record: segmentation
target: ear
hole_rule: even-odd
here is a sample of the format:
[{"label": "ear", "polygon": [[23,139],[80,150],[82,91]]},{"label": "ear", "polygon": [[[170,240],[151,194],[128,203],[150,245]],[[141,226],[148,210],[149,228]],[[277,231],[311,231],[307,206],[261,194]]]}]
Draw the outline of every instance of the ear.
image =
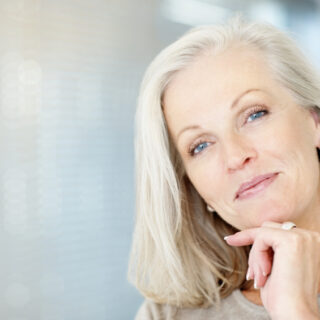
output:
[{"label": "ear", "polygon": [[320,148],[320,110],[316,105],[315,107],[309,110],[311,114],[315,124],[315,134],[316,132],[315,140],[315,144],[317,148]]}]

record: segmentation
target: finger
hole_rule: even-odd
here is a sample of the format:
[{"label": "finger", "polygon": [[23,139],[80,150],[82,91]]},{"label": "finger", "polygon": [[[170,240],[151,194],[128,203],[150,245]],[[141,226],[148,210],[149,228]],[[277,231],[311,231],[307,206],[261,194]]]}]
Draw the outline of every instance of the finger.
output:
[{"label": "finger", "polygon": [[265,251],[271,246],[274,250],[279,244],[288,242],[288,237],[292,236],[293,230],[289,234],[288,231],[273,227],[261,227],[257,228],[252,228],[240,231],[236,233],[225,238],[226,242],[230,245],[235,246],[241,246],[253,244],[258,235],[264,240],[265,246]]},{"label": "finger", "polygon": [[268,276],[271,272],[273,260],[273,252],[272,248],[261,245],[262,239],[257,237],[250,251],[249,256],[248,263],[253,271],[254,286],[256,290],[257,289],[262,288],[265,284],[268,278]]},{"label": "finger", "polygon": [[232,235],[226,236],[224,239],[229,243],[227,244],[238,246],[249,245],[253,243],[256,235],[261,229],[266,229],[264,228],[271,229],[269,228],[278,229],[282,230],[282,223],[278,223],[273,221],[266,221],[262,223],[261,227],[246,229],[238,232]]},{"label": "finger", "polygon": [[267,228],[267,229],[271,228],[276,229],[282,229],[282,223],[279,223],[271,221],[266,221],[262,223],[261,227],[246,229],[238,232],[232,235],[227,236],[224,238],[228,243],[229,244],[237,246],[249,245],[253,243],[255,237],[260,230]]},{"label": "finger", "polygon": [[260,251],[257,251],[257,260],[259,264],[261,272],[264,278],[266,279],[269,274],[271,273],[272,265],[272,259],[270,256],[269,249]]},{"label": "finger", "polygon": [[246,276],[246,280],[248,280],[246,281],[254,279],[253,267],[252,269],[249,264]]},{"label": "finger", "polygon": [[270,254],[270,247],[266,250],[260,250],[259,242],[263,241],[262,240],[258,238],[254,244],[253,245],[251,250],[249,254],[249,258],[248,263],[254,271],[255,288],[262,287],[263,287],[267,279],[269,273],[270,274],[271,273],[272,263],[273,258]]},{"label": "finger", "polygon": [[268,278],[268,276],[264,276],[262,272],[261,271],[260,267],[257,266],[256,271],[256,275],[254,279],[254,287],[255,289],[259,289],[265,286],[265,284]]},{"label": "finger", "polygon": [[254,288],[257,289],[261,288],[262,287],[264,283],[263,282],[264,279],[261,278],[263,278],[261,272],[260,268],[258,263],[254,263]]},{"label": "finger", "polygon": [[252,229],[248,229],[235,233],[235,234],[224,237],[224,240],[230,245],[237,246],[241,246],[253,244],[254,240],[256,236],[257,232],[260,228],[250,228]]}]

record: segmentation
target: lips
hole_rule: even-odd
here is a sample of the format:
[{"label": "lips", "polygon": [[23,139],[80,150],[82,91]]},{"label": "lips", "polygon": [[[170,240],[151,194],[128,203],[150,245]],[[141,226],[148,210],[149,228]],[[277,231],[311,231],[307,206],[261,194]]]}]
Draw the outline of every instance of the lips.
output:
[{"label": "lips", "polygon": [[270,173],[266,174],[254,177],[254,178],[249,181],[242,184],[241,185],[236,194],[235,199],[239,197],[240,194],[244,192],[251,188],[252,188],[263,181],[272,177],[276,175],[278,173]]}]

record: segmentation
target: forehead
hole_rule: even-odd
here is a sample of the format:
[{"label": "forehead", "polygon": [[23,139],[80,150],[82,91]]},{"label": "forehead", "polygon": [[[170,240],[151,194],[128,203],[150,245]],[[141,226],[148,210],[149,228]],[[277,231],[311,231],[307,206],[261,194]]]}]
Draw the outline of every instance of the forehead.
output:
[{"label": "forehead", "polygon": [[215,97],[219,98],[221,93],[222,97],[229,93],[235,95],[237,94],[236,90],[242,91],[253,82],[257,85],[265,86],[269,82],[273,80],[273,76],[265,58],[259,50],[251,48],[235,47],[228,50],[217,55],[212,54],[208,52],[199,56],[188,66],[184,69],[176,73],[171,80],[164,94],[163,103],[164,101],[164,109],[167,109],[172,99],[176,101],[181,98],[188,96],[188,100],[193,97],[198,99],[208,88],[215,93]]},{"label": "forehead", "polygon": [[262,53],[256,49],[236,47],[217,55],[209,53],[204,54],[198,57],[188,66],[184,69],[176,73],[170,82],[164,94],[163,101],[163,106],[164,112],[170,131],[174,131],[173,124],[179,125],[180,122],[189,122],[195,113],[201,117],[201,113],[205,112],[219,106],[225,108],[229,107],[235,98],[243,92],[251,88],[262,89],[269,92],[273,92],[280,85],[274,79],[271,71]]}]

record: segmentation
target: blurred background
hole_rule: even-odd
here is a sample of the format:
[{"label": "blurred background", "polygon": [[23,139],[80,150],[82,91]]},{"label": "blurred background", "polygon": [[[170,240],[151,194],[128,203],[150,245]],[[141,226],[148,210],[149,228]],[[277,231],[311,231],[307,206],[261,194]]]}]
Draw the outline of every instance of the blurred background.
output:
[{"label": "blurred background", "polygon": [[192,26],[222,22],[238,10],[251,19],[269,21],[283,30],[290,32],[317,68],[320,64],[320,2],[315,0],[262,1],[258,0],[92,0],[0,0],[0,133],[1,145],[0,168],[0,238],[1,261],[0,284],[0,318],[8,320],[42,320],[133,319],[144,298],[127,282],[127,267],[135,215],[133,122],[139,85],[146,67],[160,50],[178,38]]}]

